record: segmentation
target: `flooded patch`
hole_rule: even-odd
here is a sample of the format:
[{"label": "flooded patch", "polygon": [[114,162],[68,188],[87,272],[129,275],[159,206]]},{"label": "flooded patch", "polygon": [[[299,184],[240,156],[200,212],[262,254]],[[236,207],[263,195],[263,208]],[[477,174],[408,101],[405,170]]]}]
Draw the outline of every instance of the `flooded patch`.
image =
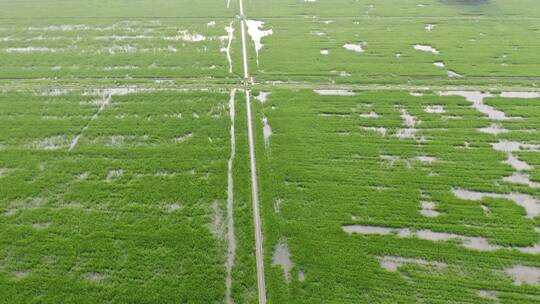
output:
[{"label": "flooded patch", "polygon": [[435,261],[428,261],[423,259],[415,258],[411,258],[392,256],[384,256],[380,258],[380,266],[384,269],[391,272],[397,272],[398,268],[405,264],[414,264],[433,267],[446,267],[447,264]]},{"label": "flooded patch", "polygon": [[182,208],[181,204],[178,202],[172,202],[174,203],[169,203],[164,205],[164,208],[167,213],[172,213]]},{"label": "flooded patch", "polygon": [[117,170],[110,170],[107,175],[106,180],[106,181],[110,182],[115,179],[120,178],[122,175],[123,177],[123,170],[119,170],[121,169]]},{"label": "flooded patch", "polygon": [[383,136],[386,136],[387,132],[387,129],[383,127],[359,127],[363,130],[370,131],[378,133]]},{"label": "flooded patch", "polygon": [[507,133],[510,131],[504,128],[503,128],[501,124],[493,123],[490,126],[478,129],[479,132],[485,133],[493,135],[497,135]]},{"label": "flooded patch", "polygon": [[313,91],[319,95],[330,96],[354,96],[355,94],[353,91],[349,90],[331,90],[321,89],[317,89]]},{"label": "flooded patch", "polygon": [[532,151],[536,152],[540,152],[540,144],[533,144],[514,141],[502,140],[498,141],[500,142],[493,143],[491,144],[493,148],[497,151],[510,153],[514,152],[518,152],[524,150]]},{"label": "flooded patch", "polygon": [[272,92],[267,92],[261,91],[256,97],[256,99],[262,103],[266,102],[268,97],[271,93]]},{"label": "flooded patch", "polygon": [[298,273],[298,280],[301,282],[305,281],[306,276],[304,271],[303,270],[299,270]]},{"label": "flooded patch", "polygon": [[526,185],[532,188],[538,188],[540,187],[540,183],[539,182],[535,182],[530,180],[530,176],[529,174],[516,172],[512,175],[508,177],[504,177],[503,180],[504,181],[509,183],[520,184]]},{"label": "flooded patch", "polygon": [[51,224],[51,222],[37,222],[32,224],[32,227],[36,229],[44,229],[48,228]]},{"label": "flooded patch", "polygon": [[105,274],[97,272],[91,272],[89,273],[85,273],[83,276],[84,279],[91,282],[96,283],[101,283],[105,278],[106,277]]},{"label": "flooded patch", "polygon": [[447,71],[447,76],[451,78],[461,78],[464,76],[454,71],[450,70]]},{"label": "flooded patch", "polygon": [[49,150],[55,150],[64,148],[68,147],[70,142],[67,136],[65,135],[57,135],[55,136],[47,137],[33,142],[32,145],[33,148]]},{"label": "flooded patch", "polygon": [[540,280],[540,268],[522,265],[514,265],[513,267],[507,268],[503,271],[508,275],[514,279],[514,285],[521,285],[524,283],[532,285],[538,284]]},{"label": "flooded patch", "polygon": [[27,277],[32,273],[30,272],[32,271],[24,269],[26,270],[20,270],[13,272],[14,277],[17,279],[23,279]]},{"label": "flooded patch", "polygon": [[224,238],[226,229],[223,216],[223,213],[220,206],[218,201],[214,201],[211,206],[212,212],[212,220],[210,224],[210,230],[213,235],[218,239],[222,239]]},{"label": "flooded patch", "polygon": [[440,61],[437,61],[433,63],[434,65],[434,66],[442,68],[446,67],[445,66],[444,62]]},{"label": "flooded patch", "polygon": [[247,19],[246,24],[248,28],[248,33],[250,36],[255,46],[256,54],[256,60],[258,65],[259,63],[259,51],[262,49],[263,45],[261,41],[264,37],[274,34],[272,29],[267,30],[263,30],[264,22],[260,21],[252,20],[248,20]]},{"label": "flooded patch", "polygon": [[174,41],[195,42],[201,42],[206,40],[208,39],[204,36],[200,34],[196,33],[190,33],[186,30],[180,30],[176,36],[168,37],[164,37],[164,40]]},{"label": "flooded patch", "polygon": [[341,227],[346,233],[351,234],[355,233],[359,234],[374,235],[387,235],[391,233],[392,233],[393,229],[391,228],[377,226],[357,225],[345,225]]},{"label": "flooded patch", "polygon": [[365,118],[377,118],[381,116],[377,113],[372,111],[373,112],[368,112],[359,114],[360,117]]},{"label": "flooded patch", "polygon": [[394,234],[398,237],[403,238],[408,238],[415,237],[419,239],[433,241],[448,241],[452,240],[461,242],[461,246],[472,250],[483,251],[492,251],[502,248],[491,244],[483,237],[471,236],[466,236],[445,232],[439,232],[426,229],[423,229],[415,231],[409,228],[393,228],[376,226],[360,225],[343,225],[342,229],[349,234],[358,233],[356,234],[371,235],[387,235]]},{"label": "flooded patch", "polygon": [[291,259],[289,250],[288,246],[286,242],[282,240],[278,244],[275,249],[272,258],[272,266],[279,266],[283,269],[285,281],[289,284],[290,278],[290,272],[292,268],[293,264]]},{"label": "flooded patch", "polygon": [[429,105],[431,106],[427,106],[424,108],[424,112],[432,114],[441,114],[445,113],[445,109],[444,106],[440,105]]},{"label": "flooded patch", "polygon": [[265,117],[262,118],[263,126],[263,135],[266,147],[267,146],[270,144],[270,137],[273,133],[272,134],[272,129],[269,123],[268,124],[268,119]]},{"label": "flooded patch", "polygon": [[360,53],[363,53],[365,51],[362,45],[358,44],[346,43],[348,44],[344,44],[343,47],[348,50]]},{"label": "flooded patch", "polygon": [[403,125],[407,128],[401,128],[397,130],[396,135],[399,138],[416,138],[416,135],[419,129],[415,128],[420,122],[412,115],[405,109],[402,108],[401,111],[401,115],[400,115],[403,121]]},{"label": "flooded patch", "polygon": [[425,45],[417,44],[415,46],[414,44],[414,49],[419,51],[428,52],[435,54],[439,54],[439,51],[435,48],[429,45]]},{"label": "flooded patch", "polygon": [[227,60],[229,64],[229,73],[232,73],[232,67],[231,48],[232,42],[234,38],[234,32],[233,21],[231,21],[229,25],[230,26],[225,27],[227,34],[228,43],[226,49],[225,49]]},{"label": "flooded patch", "polygon": [[495,193],[481,192],[471,191],[463,189],[453,189],[452,191],[455,196],[460,199],[478,201],[484,198],[497,198],[511,200],[516,204],[524,208],[527,214],[527,218],[533,218],[540,215],[540,201],[534,197],[528,194],[518,193],[511,193],[505,194]]},{"label": "flooded patch", "polygon": [[428,31],[432,31],[435,27],[437,25],[431,24],[426,24],[425,26],[425,30]]},{"label": "flooded patch", "polygon": [[193,133],[189,132],[191,133],[184,134],[186,135],[179,136],[174,138],[174,142],[176,143],[180,143],[184,142],[190,138],[193,137]]},{"label": "flooded patch", "polygon": [[415,160],[426,163],[432,163],[438,161],[438,159],[434,157],[430,156],[418,156],[414,158],[416,159]]},{"label": "flooded patch", "polygon": [[521,98],[525,99],[536,98],[540,98],[540,93],[538,92],[502,92],[500,96],[506,98]]},{"label": "flooded patch", "polygon": [[426,217],[436,217],[440,215],[440,211],[439,213],[436,209],[436,204],[435,202],[427,201],[422,201],[420,202],[421,206],[421,214]]},{"label": "flooded patch", "polygon": [[473,103],[473,107],[478,111],[488,116],[492,120],[504,120],[508,119],[504,112],[496,110],[492,107],[484,104],[484,98],[493,97],[493,95],[489,93],[485,93],[472,91],[441,91],[438,95],[445,96],[460,96]]},{"label": "flooded patch", "polygon": [[4,51],[8,53],[31,53],[42,52],[40,53],[46,52],[55,53],[63,50],[45,47],[36,47],[30,46],[28,47],[17,47],[5,48]]},{"label": "flooded patch", "polygon": [[492,300],[497,301],[499,300],[498,296],[498,292],[493,290],[478,290],[478,296],[482,298]]}]

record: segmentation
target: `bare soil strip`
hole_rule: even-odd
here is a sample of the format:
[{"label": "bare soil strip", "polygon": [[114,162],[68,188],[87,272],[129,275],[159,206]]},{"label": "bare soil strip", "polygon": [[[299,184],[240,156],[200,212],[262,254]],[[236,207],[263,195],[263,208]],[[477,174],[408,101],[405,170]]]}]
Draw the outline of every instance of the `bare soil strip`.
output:
[{"label": "bare soil strip", "polygon": [[229,107],[231,123],[230,132],[230,138],[231,148],[230,157],[228,161],[228,183],[227,206],[227,230],[228,250],[226,264],[227,275],[226,282],[226,296],[228,304],[233,304],[232,294],[231,290],[232,286],[232,268],[233,268],[236,250],[236,241],[234,227],[234,216],[233,212],[234,207],[233,176],[233,163],[235,156],[235,99],[236,89],[232,89],[230,93]]},{"label": "bare soil strip", "polygon": [[261,224],[259,206],[258,188],[255,153],[252,119],[249,84],[249,72],[246,42],[246,17],[244,16],[243,1],[239,0],[240,7],[241,29],[244,73],[244,85],[245,91],[248,128],[249,153],[250,157],[251,172],[252,194],[253,211],[255,231],[256,253],[257,275],[258,284],[259,304],[266,304],[266,292],[264,266],[263,239]]}]

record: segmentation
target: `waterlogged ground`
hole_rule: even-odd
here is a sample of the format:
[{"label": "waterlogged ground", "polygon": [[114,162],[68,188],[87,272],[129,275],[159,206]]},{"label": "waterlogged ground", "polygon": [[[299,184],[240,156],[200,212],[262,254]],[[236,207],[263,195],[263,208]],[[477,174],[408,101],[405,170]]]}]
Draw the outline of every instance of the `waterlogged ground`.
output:
[{"label": "waterlogged ground", "polygon": [[[274,89],[265,102],[257,104],[260,126],[272,125],[271,137],[259,140],[259,166],[262,173],[261,189],[266,238],[267,266],[269,298],[276,303],[477,303],[535,303],[540,301],[540,236],[539,232],[540,192],[540,149],[539,134],[540,114],[535,106],[540,98],[522,98],[528,94],[485,92],[481,107],[457,92],[426,91],[421,94],[408,92],[283,90]],[[484,130],[493,125],[504,131],[496,134]]]},{"label": "waterlogged ground", "polygon": [[[540,9],[535,0],[380,0],[244,0],[245,14],[240,17],[238,0],[127,1],[0,1],[0,297],[6,303],[257,303],[258,292],[244,89],[250,89],[255,133],[266,285],[267,303],[540,303],[540,58]],[[248,79],[244,79],[240,21],[245,21]]]}]

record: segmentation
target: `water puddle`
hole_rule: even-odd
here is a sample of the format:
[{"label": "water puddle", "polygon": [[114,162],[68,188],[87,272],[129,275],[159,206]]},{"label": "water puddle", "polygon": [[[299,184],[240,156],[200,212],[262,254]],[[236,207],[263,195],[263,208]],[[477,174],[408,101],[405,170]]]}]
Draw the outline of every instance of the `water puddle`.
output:
[{"label": "water puddle", "polygon": [[298,275],[298,280],[301,282],[305,281],[306,277],[306,275],[304,271],[303,270],[299,270]]},{"label": "water puddle", "polygon": [[164,40],[174,41],[195,42],[200,42],[208,40],[205,36],[197,33],[191,33],[186,30],[181,30],[179,31],[178,31],[177,35],[170,37],[165,37]]},{"label": "water puddle", "polygon": [[408,238],[415,237],[419,239],[433,241],[448,241],[452,240],[461,242],[461,246],[472,250],[483,251],[492,251],[502,248],[491,244],[483,237],[471,236],[466,236],[445,232],[439,232],[426,229],[423,229],[415,231],[409,228],[393,228],[376,226],[358,225],[343,225],[342,229],[349,234],[358,233],[356,234],[371,235],[387,235],[394,234],[398,237],[403,238]]},{"label": "water puddle", "polygon": [[262,91],[256,96],[256,99],[262,103],[264,103],[266,102],[268,97],[271,93],[272,92],[268,92]]},{"label": "water puddle", "polygon": [[464,76],[462,75],[457,73],[457,72],[450,70],[447,71],[447,76],[451,78],[461,78]]},{"label": "water puddle", "polygon": [[441,267],[446,267],[447,264],[435,261],[428,261],[423,259],[415,258],[411,258],[392,256],[384,256],[380,258],[380,266],[384,269],[391,272],[397,272],[400,267],[405,264],[415,264],[425,266],[436,267],[440,268]]},{"label": "water puddle", "polygon": [[179,136],[174,138],[174,142],[177,143],[182,143],[191,138],[192,136],[193,138],[193,133],[189,132],[191,133],[184,134],[186,135]]},{"label": "water puddle", "polygon": [[431,106],[427,106],[424,108],[424,112],[432,114],[442,114],[446,112],[444,106],[442,105],[429,105]]},{"label": "water puddle", "polygon": [[263,133],[264,141],[266,146],[269,146],[270,142],[270,138],[273,133],[272,134],[272,129],[266,117],[264,117],[262,118],[263,126]]},{"label": "water puddle", "polygon": [[362,45],[358,44],[346,43],[348,44],[344,44],[343,47],[348,50],[360,53],[363,53],[365,51]]},{"label": "water puddle", "polygon": [[478,290],[477,292],[479,297],[485,299],[494,300],[492,301],[497,301],[499,300],[498,296],[498,292],[493,290]]},{"label": "water puddle", "polygon": [[373,112],[368,112],[359,114],[360,117],[365,118],[378,118],[381,116],[377,113],[372,111]]},{"label": "water puddle", "polygon": [[353,91],[349,90],[332,90],[322,89],[318,89],[313,91],[319,95],[328,96],[354,96],[355,94]]},{"label": "water puddle", "polygon": [[517,172],[512,175],[508,177],[503,177],[503,181],[516,184],[521,184],[526,185],[532,188],[538,188],[540,187],[540,183],[539,182],[535,182],[530,180],[530,175],[525,173],[524,173]]},{"label": "water puddle", "polygon": [[521,285],[524,283],[532,285],[538,284],[540,281],[540,268],[522,265],[514,265],[513,267],[507,268],[503,271],[508,275],[514,279],[514,285]]},{"label": "water puddle", "polygon": [[437,61],[433,63],[434,65],[434,66],[442,68],[446,67],[445,66],[444,62],[440,61]]},{"label": "water puddle", "polygon": [[506,194],[495,193],[481,192],[471,191],[463,189],[453,189],[452,191],[455,196],[460,199],[478,201],[484,198],[493,198],[506,199],[512,201],[516,204],[524,208],[527,214],[527,218],[533,218],[540,215],[540,201],[534,197],[528,194],[514,192]]},{"label": "water puddle", "polygon": [[264,22],[260,21],[252,20],[248,20],[247,19],[246,24],[248,28],[248,33],[250,36],[255,46],[256,54],[256,60],[258,65],[259,63],[259,51],[262,49],[263,45],[261,41],[264,37],[274,34],[272,29],[267,30],[263,30]]},{"label": "water puddle", "polygon": [[425,45],[417,44],[415,46],[414,44],[414,49],[419,51],[428,52],[435,54],[439,54],[439,51],[435,48],[429,45]]},{"label": "water puddle", "polygon": [[459,96],[463,97],[470,102],[473,103],[473,107],[478,111],[488,116],[492,120],[507,120],[508,118],[504,112],[496,110],[492,107],[484,104],[484,98],[493,97],[493,95],[489,93],[476,92],[472,91],[443,91],[439,92],[439,96]]},{"label": "water puddle", "polygon": [[377,226],[359,225],[346,225],[342,226],[342,228],[346,233],[351,234],[355,233],[359,234],[374,235],[387,235],[392,233],[393,229],[391,228]]},{"label": "water puddle", "polygon": [[387,132],[387,129],[383,127],[359,127],[363,130],[370,131],[378,133],[383,136],[386,136]]},{"label": "water puddle", "polygon": [[509,153],[518,152],[523,150],[536,152],[540,152],[540,144],[533,144],[514,141],[504,140],[500,140],[499,142],[493,143],[491,144],[493,148],[497,151]]},{"label": "water puddle", "polygon": [[440,215],[440,211],[439,213],[436,209],[436,204],[435,202],[427,201],[422,201],[420,202],[421,206],[421,214],[426,217],[436,217]]},{"label": "water puddle", "polygon": [[536,98],[540,98],[540,93],[538,92],[502,92],[500,96],[506,98],[518,98],[527,99]]},{"label": "water puddle", "polygon": [[276,247],[273,254],[272,259],[272,265],[279,266],[283,269],[285,281],[289,284],[290,278],[290,272],[292,268],[293,264],[290,255],[289,249],[287,243],[284,241],[280,241]]},{"label": "water puddle", "polygon": [[232,67],[231,48],[232,42],[234,38],[234,32],[233,21],[231,21],[229,25],[230,26],[225,27],[225,29],[227,33],[227,42],[228,40],[227,46],[225,50],[226,55],[229,65],[229,73],[232,73]]},{"label": "water puddle", "polygon": [[69,146],[69,142],[70,142],[67,136],[63,135],[57,135],[55,136],[48,137],[41,139],[37,140],[32,143],[32,147],[34,148],[48,150],[55,150],[65,148]]},{"label": "water puddle", "polygon": [[219,239],[223,239],[225,235],[226,227],[224,222],[223,213],[220,206],[219,205],[218,201],[214,201],[211,206],[212,212],[212,221],[210,224],[210,231],[214,236],[215,238]]},{"label": "water puddle", "polygon": [[36,47],[30,46],[28,47],[15,47],[5,48],[4,51],[8,53],[29,53],[42,52],[40,53],[46,52],[55,53],[63,50],[45,47]]},{"label": "water puddle", "polygon": [[497,123],[492,123],[490,126],[478,129],[478,131],[484,133],[493,135],[497,135],[507,133],[509,132],[509,130],[502,127],[502,125]]},{"label": "water puddle", "polygon": [[416,159],[415,160],[425,163],[432,163],[437,161],[439,160],[435,157],[429,156],[418,156],[414,158]]},{"label": "water puddle", "polygon": [[123,176],[123,170],[119,169],[117,170],[110,170],[107,175],[106,180],[108,182],[110,182]]},{"label": "water puddle", "polygon": [[403,123],[406,128],[401,128],[397,130],[396,135],[399,138],[405,139],[406,138],[416,138],[416,135],[419,129],[415,128],[420,122],[405,109],[401,109],[401,113],[400,117],[402,118],[403,122]]}]

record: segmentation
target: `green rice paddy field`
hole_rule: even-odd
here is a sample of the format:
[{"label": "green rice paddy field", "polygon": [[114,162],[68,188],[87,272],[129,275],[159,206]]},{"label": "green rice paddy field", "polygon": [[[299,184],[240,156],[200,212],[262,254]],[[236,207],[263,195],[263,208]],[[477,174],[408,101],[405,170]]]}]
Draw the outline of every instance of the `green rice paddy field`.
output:
[{"label": "green rice paddy field", "polygon": [[[516,303],[540,303],[540,5],[532,0],[244,0],[242,17],[239,0],[161,1],[97,0],[0,1],[0,303]],[[264,268],[257,269],[253,184],[251,177],[246,96],[250,97],[256,162]],[[242,49],[241,24],[246,26],[246,55]],[[250,71],[244,79],[243,58]],[[266,285],[259,285],[262,269]]]}]

